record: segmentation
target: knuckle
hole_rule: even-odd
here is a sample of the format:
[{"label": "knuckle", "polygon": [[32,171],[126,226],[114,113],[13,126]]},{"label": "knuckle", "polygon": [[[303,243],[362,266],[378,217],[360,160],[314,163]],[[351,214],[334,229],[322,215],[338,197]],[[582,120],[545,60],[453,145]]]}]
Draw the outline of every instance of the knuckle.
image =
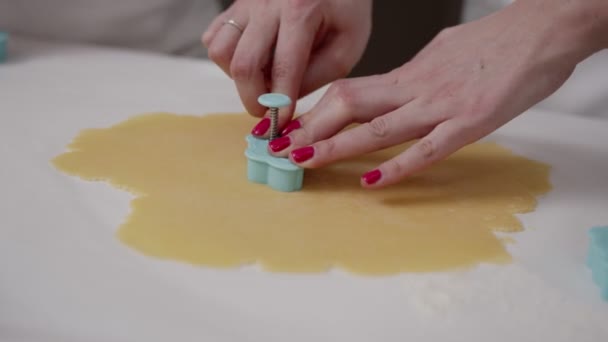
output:
[{"label": "knuckle", "polygon": [[376,138],[382,138],[386,137],[389,133],[390,127],[387,118],[383,116],[379,116],[370,121],[367,126],[368,132],[369,130],[370,135]]},{"label": "knuckle", "polygon": [[239,58],[235,58],[230,66],[230,72],[234,80],[240,81],[244,81],[249,80],[253,78],[255,73],[255,69],[254,64],[247,60]]},{"label": "knuckle", "polygon": [[319,147],[319,150],[321,150],[323,155],[328,156],[333,156],[335,151],[335,140],[333,139],[329,139],[318,143]]},{"label": "knuckle", "polygon": [[289,134],[292,140],[293,146],[304,146],[312,144],[315,140],[314,131],[304,124],[301,128]]},{"label": "knuckle", "polygon": [[297,116],[291,120],[296,120],[300,122],[300,127],[287,134],[291,137],[293,146],[303,146],[310,145],[314,143],[319,140],[318,135],[319,130],[315,128],[317,125],[315,122],[315,117],[310,115],[308,112],[305,116]]},{"label": "knuckle", "polygon": [[348,113],[352,112],[356,107],[356,100],[357,96],[355,91],[347,80],[339,80],[333,83],[328,92],[331,96],[332,100],[337,103],[340,111]]},{"label": "knuckle", "polygon": [[417,151],[423,158],[425,160],[430,160],[434,158],[436,154],[436,149],[435,145],[431,140],[427,138],[424,138],[416,145]]},{"label": "knuckle", "polygon": [[399,159],[395,158],[388,161],[384,164],[384,169],[386,170],[386,174],[388,175],[397,176],[399,177],[404,175],[406,171],[406,168],[403,164]]},{"label": "knuckle", "polygon": [[309,5],[315,1],[307,0],[288,0],[287,3],[290,8],[297,11],[297,10],[301,10],[307,8]]},{"label": "knuckle", "polygon": [[317,0],[289,0],[286,2],[289,10],[289,20],[294,21],[303,21],[308,19],[312,17],[317,11],[321,2]]},{"label": "knuckle", "polygon": [[230,59],[231,57],[229,52],[224,46],[216,45],[212,44],[209,48],[208,50],[208,54],[209,58],[217,64],[222,65],[226,65],[230,63]]},{"label": "knuckle", "polygon": [[[455,28],[451,27],[447,28],[445,28],[440,31],[439,32],[431,41],[428,45],[430,47],[437,47],[445,45],[449,40],[452,40]],[[425,55],[427,49],[423,49],[420,55],[423,56]]]},{"label": "knuckle", "polygon": [[458,116],[461,118],[459,128],[463,132],[475,131],[482,132],[489,132],[500,127],[499,123],[501,123],[494,119],[499,115],[501,109],[497,106],[498,101],[487,101],[481,98],[471,98],[460,103],[461,113],[464,113]]},{"label": "knuckle", "polygon": [[282,60],[276,60],[273,65],[272,70],[272,78],[273,80],[278,79],[283,79],[288,77],[290,68],[288,63],[286,61]]}]

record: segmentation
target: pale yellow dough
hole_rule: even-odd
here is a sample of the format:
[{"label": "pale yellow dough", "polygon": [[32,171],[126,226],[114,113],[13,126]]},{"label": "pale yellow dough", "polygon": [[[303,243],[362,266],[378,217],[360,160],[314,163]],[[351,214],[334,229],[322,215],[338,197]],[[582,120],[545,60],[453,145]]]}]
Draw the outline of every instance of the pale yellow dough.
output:
[{"label": "pale yellow dough", "polygon": [[292,193],[277,192],[265,186],[248,182],[246,178],[245,138],[255,121],[245,115],[181,116],[161,113],[140,116],[110,128],[85,130],[69,146],[69,150],[52,161],[61,170],[88,180],[106,180],[135,194],[130,215],[118,231],[119,238],[127,245],[147,255],[212,267],[234,267],[258,262],[266,270],[292,272],[320,272],[336,266],[358,274],[385,274],[442,270],[472,266],[483,262],[506,263],[511,258],[493,231],[518,232],[523,227],[514,214],[530,212],[535,208],[538,196],[550,190],[548,166],[513,154],[501,147],[490,143],[473,144],[433,167],[395,186],[379,191],[363,190],[359,184],[359,176],[405,148],[401,146],[316,170],[306,170],[303,191]]}]

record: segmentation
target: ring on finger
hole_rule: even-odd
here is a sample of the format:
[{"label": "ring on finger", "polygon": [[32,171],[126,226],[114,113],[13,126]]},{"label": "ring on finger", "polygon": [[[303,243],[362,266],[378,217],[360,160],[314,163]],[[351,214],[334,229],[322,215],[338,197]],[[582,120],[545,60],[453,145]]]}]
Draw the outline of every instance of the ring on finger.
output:
[{"label": "ring on finger", "polygon": [[224,25],[229,25],[235,28],[241,32],[242,34],[244,31],[244,27],[238,23],[234,20],[233,19],[229,19],[229,20],[224,21]]}]

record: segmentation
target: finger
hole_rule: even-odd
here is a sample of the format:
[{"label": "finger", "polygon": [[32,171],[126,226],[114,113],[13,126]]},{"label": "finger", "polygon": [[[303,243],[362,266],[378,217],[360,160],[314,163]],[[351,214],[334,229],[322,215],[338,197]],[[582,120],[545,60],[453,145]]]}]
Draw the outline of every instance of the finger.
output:
[{"label": "finger", "polygon": [[236,49],[230,69],[242,102],[248,112],[252,115],[258,117],[263,116],[267,109],[260,105],[257,100],[259,96],[269,91],[266,84],[265,79],[264,68],[269,62],[273,46],[276,40],[278,28],[278,19],[273,20],[269,20],[265,18],[259,18],[251,21]]},{"label": "finger", "polygon": [[318,10],[318,6],[294,5],[284,7],[281,17],[280,28],[277,39],[276,49],[273,58],[271,73],[272,92],[287,94],[293,101],[291,106],[281,109],[279,116],[279,127],[283,127],[291,119],[297,100],[299,97],[302,81],[317,32],[321,24],[321,16],[317,14]]},{"label": "finger", "polygon": [[432,115],[426,115],[417,110],[415,105],[406,104],[398,109],[387,114],[377,116],[370,122],[345,131],[325,140],[320,141],[308,147],[313,149],[314,154],[304,161],[298,155],[298,150],[292,151],[290,158],[304,167],[311,168],[320,167],[339,160],[371,152],[395,145],[420,137],[427,133],[439,122],[437,117]]},{"label": "finger", "polygon": [[217,64],[228,76],[232,78],[230,71],[230,65],[234,54],[240,39],[247,32],[248,18],[244,16],[233,20],[238,23],[238,25],[245,29],[242,33],[238,28],[223,21],[222,22],[218,32],[217,32],[209,46],[208,51],[209,58]]},{"label": "finger", "polygon": [[356,122],[367,122],[380,115],[400,107],[410,100],[406,90],[394,85],[390,79],[391,75],[385,75],[357,78],[350,80],[341,80],[334,83],[329,89],[323,98],[315,105],[311,111],[301,116],[287,126],[289,137],[289,146],[285,141],[279,142],[277,148],[271,148],[271,153],[281,156],[285,156],[292,150],[299,147],[309,145],[328,138],[336,134],[350,124]]},{"label": "finger", "polygon": [[479,139],[486,134],[484,130],[480,130],[469,122],[459,119],[452,119],[444,122],[435,127],[432,131],[401,154],[390,160],[383,163],[376,169],[369,172],[362,176],[361,181],[362,186],[369,188],[378,188],[394,184],[400,181],[416,172],[428,167],[434,163],[444,159],[461,148]]},{"label": "finger", "polygon": [[[312,110],[283,126],[282,136],[289,134],[293,131],[302,127],[304,122],[308,126],[309,119],[319,118],[319,130],[316,124],[317,120],[311,120],[312,125],[310,129],[304,129],[305,133],[296,133],[303,136],[298,139],[298,145],[310,144],[318,140],[334,134],[350,123],[365,121],[362,117],[364,113],[377,111],[382,112],[389,111],[402,105],[405,101],[400,102],[395,97],[395,92],[384,91],[396,85],[396,76],[394,72],[384,74],[336,81],[317,103]],[[261,137],[266,137],[270,123],[265,117],[252,129],[252,134]],[[271,153],[285,157],[291,148],[281,152],[277,151]],[[290,144],[281,143],[281,151]],[[387,107],[381,107],[376,110],[374,104]]]},{"label": "finger", "polygon": [[310,111],[287,124],[281,135],[289,135],[289,145],[282,144],[280,151],[270,149],[272,153],[279,156],[286,156],[292,149],[311,144],[320,140],[326,139],[334,135],[349,125],[356,122],[366,122],[381,114],[392,111],[410,101],[410,96],[405,89],[395,84],[393,73],[369,76],[336,81]]},{"label": "finger", "polygon": [[317,51],[311,56],[309,65],[303,78],[300,96],[305,96],[329,83],[341,78],[346,77],[351,71],[354,66],[361,57],[365,47],[361,48],[346,35],[339,35],[327,42]]},{"label": "finger", "polygon": [[223,25],[223,24],[226,19],[228,14],[225,12],[216,17],[211,23],[203,34],[201,38],[202,43],[205,47],[209,48],[210,44],[212,43],[213,39],[219,31]]}]

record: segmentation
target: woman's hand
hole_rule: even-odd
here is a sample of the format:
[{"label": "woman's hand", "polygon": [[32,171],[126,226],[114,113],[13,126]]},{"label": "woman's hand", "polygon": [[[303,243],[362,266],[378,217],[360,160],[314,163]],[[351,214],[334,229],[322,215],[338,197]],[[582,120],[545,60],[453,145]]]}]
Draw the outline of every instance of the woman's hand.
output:
[{"label": "woman's hand", "polygon": [[[316,168],[333,162],[417,139],[420,139],[401,154],[362,176],[361,182],[364,187],[380,187],[395,183],[407,176],[445,158],[460,148],[485,136],[558,89],[570,75],[578,62],[590,55],[594,50],[582,23],[569,16],[566,1],[518,1],[511,6],[485,19],[444,30],[410,62],[387,74],[335,82],[315,107],[288,125],[284,137],[272,141],[268,147],[275,155],[288,156],[293,162],[307,168]],[[351,123],[364,123],[352,129],[341,131]],[[565,28],[571,23],[574,29]]]},{"label": "woman's hand", "polygon": [[[371,0],[237,0],[230,8],[216,18],[204,34],[202,39],[208,50],[210,58],[222,68],[235,82],[244,105],[250,114],[260,117],[266,113],[266,109],[257,103],[258,96],[268,92],[281,92],[291,97],[294,101],[334,80],[346,76],[361,57],[367,43],[371,29]],[[294,106],[281,112],[280,127],[290,120]],[[229,20],[233,20],[243,28],[243,32],[233,26],[224,24]],[[262,136],[266,134],[259,129],[253,133]]]}]

